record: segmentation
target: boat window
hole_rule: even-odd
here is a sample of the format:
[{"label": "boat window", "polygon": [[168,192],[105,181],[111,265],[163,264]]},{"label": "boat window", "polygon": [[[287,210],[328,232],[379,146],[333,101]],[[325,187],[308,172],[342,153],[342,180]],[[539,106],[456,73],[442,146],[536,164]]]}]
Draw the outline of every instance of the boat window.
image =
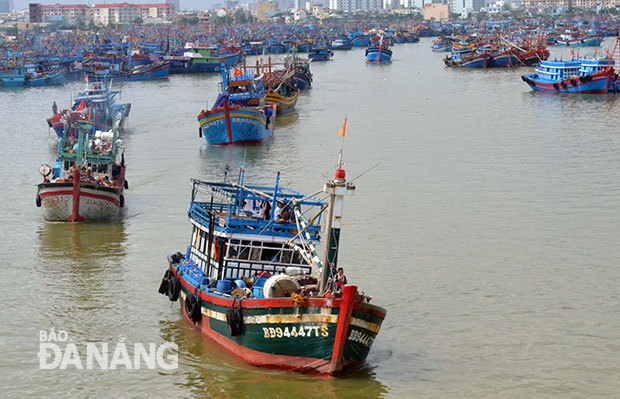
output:
[{"label": "boat window", "polygon": [[239,254],[238,258],[246,260],[250,258],[249,257],[250,249],[247,247],[239,247]]},{"label": "boat window", "polygon": [[261,248],[253,248],[251,249],[251,253],[250,260],[252,260],[257,261],[261,259]]}]

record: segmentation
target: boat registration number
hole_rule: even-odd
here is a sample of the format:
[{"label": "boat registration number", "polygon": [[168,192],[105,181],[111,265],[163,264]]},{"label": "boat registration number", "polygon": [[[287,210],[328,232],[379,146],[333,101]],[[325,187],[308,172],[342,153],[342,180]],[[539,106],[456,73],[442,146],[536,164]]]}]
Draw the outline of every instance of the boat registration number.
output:
[{"label": "boat registration number", "polygon": [[356,330],[351,330],[350,334],[348,338],[349,341],[355,342],[365,346],[370,347],[374,341],[374,337]]},{"label": "boat registration number", "polygon": [[299,337],[326,337],[330,334],[327,326],[300,326],[298,328],[293,326],[290,330],[287,326],[283,329],[280,327],[272,328],[263,327],[264,338],[269,339],[275,338],[292,337],[296,338]]}]

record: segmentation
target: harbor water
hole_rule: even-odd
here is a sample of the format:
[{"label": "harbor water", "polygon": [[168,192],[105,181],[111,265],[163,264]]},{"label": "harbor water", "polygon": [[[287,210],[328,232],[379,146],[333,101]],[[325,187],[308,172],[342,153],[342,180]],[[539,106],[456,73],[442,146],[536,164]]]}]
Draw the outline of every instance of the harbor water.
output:
[{"label": "harbor water", "polygon": [[[534,93],[519,77],[529,69],[463,70],[444,68],[441,54],[431,53],[429,38],[417,44],[396,45],[391,65],[366,65],[363,48],[337,53],[331,62],[313,63],[314,87],[300,95],[296,113],[278,118],[274,137],[260,146],[207,147],[198,134],[197,114],[216,100],[218,75],[172,76],[166,81],[123,84],[121,101],[133,104],[125,134],[128,188],[122,219],[115,223],[70,224],[45,222],[34,201],[41,163],[52,164],[57,147],[46,123],[54,100],[62,109],[84,84],[79,82],[53,87],[0,92],[0,151],[2,163],[0,228],[3,286],[0,295],[0,370],[2,398],[88,397],[299,398],[607,398],[620,396],[620,300],[619,293],[620,223],[620,133],[618,129],[619,98],[612,95],[577,96]],[[185,251],[192,231],[186,217],[191,191],[190,178],[221,179],[226,170],[232,179],[245,167],[246,182],[270,184],[280,170],[282,184],[309,193],[319,190],[334,171],[341,142],[337,134],[348,116],[343,157],[348,180],[355,178],[356,194],[346,200],[339,261],[349,280],[389,312],[363,368],[342,378],[328,379],[251,367],[204,339],[182,318],[179,305],[156,293],[170,252]],[[64,330],[80,350],[88,343],[176,343],[179,348],[178,369],[64,369],[39,370],[40,331]]]}]

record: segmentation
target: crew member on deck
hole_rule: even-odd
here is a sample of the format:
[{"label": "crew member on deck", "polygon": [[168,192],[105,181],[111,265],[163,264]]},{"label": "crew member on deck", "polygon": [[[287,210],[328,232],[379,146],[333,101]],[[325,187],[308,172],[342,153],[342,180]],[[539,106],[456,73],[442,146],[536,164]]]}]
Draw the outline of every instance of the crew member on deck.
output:
[{"label": "crew member on deck", "polygon": [[335,283],[335,288],[336,292],[340,292],[342,291],[342,287],[347,284],[347,279],[345,275],[342,267],[337,268],[337,273]]},{"label": "crew member on deck", "polygon": [[58,108],[56,103],[54,100],[52,107],[53,115],[57,115],[58,113]]}]

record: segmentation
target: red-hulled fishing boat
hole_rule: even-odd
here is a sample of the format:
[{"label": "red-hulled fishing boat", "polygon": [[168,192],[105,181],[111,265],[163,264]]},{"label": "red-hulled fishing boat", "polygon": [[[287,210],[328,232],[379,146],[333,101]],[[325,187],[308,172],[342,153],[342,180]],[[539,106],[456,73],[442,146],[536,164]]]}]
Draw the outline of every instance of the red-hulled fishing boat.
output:
[{"label": "red-hulled fishing boat", "polygon": [[[158,291],[173,301],[181,300],[183,317],[205,336],[236,356],[253,365],[329,376],[336,375],[361,363],[365,360],[386,315],[386,309],[370,304],[371,298],[361,293],[355,285],[347,285],[342,273],[337,271],[338,247],[344,197],[356,188],[347,181],[340,161],[334,179],[325,184],[323,191],[330,197],[328,202],[279,186],[279,172],[274,187],[246,186],[242,170],[237,182],[213,183],[194,180],[188,217],[193,229],[191,242],[185,254],[177,253],[168,257],[168,267]],[[327,216],[324,234],[327,238],[325,254],[321,261],[314,246],[320,239],[320,221],[324,212]]]}]

